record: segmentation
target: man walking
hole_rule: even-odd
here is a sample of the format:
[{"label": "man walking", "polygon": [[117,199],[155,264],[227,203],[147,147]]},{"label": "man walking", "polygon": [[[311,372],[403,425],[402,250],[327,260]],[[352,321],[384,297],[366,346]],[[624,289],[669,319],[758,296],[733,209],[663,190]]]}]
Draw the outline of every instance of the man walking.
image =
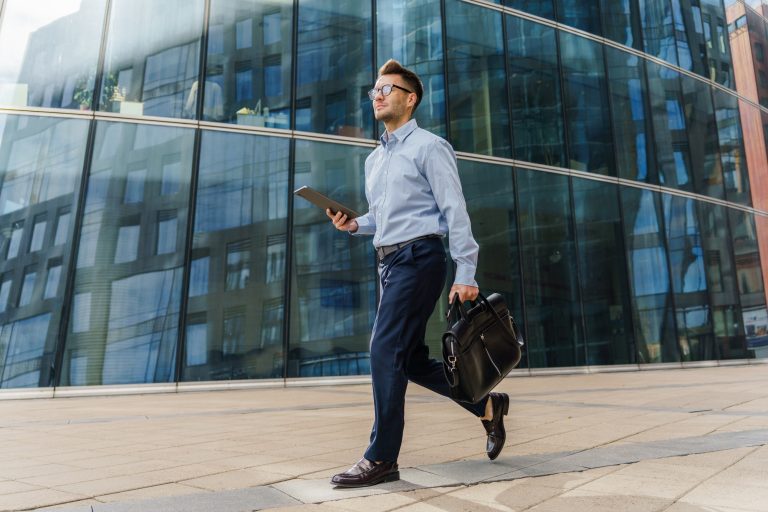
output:
[{"label": "man walking", "polygon": [[[369,93],[376,119],[384,123],[386,130],[378,146],[365,162],[365,187],[369,208],[368,213],[356,219],[326,210],[336,228],[357,235],[372,235],[378,258],[381,294],[370,343],[370,352],[375,418],[368,447],[363,458],[348,470],[333,477],[330,483],[345,487],[361,487],[400,479],[397,461],[403,437],[405,392],[409,380],[445,396],[450,396],[442,362],[429,358],[424,338],[427,322],[440,296],[446,275],[446,256],[441,238],[448,233],[451,253],[457,267],[455,280],[449,294],[450,300],[475,300],[479,291],[474,278],[477,264],[478,246],[473,237],[459,178],[453,148],[444,140],[419,127],[411,117],[422,99],[423,87],[417,75],[393,59],[380,68],[377,83]],[[481,419],[488,435],[486,450],[491,461],[498,456],[505,443],[503,416],[507,413],[509,400],[505,393],[493,393],[476,404],[458,404]]]}]

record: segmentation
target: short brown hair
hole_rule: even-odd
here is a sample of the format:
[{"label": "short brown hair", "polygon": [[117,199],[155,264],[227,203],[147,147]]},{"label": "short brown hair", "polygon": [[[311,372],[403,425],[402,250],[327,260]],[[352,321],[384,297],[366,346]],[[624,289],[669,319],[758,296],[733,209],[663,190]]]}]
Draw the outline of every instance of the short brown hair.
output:
[{"label": "short brown hair", "polygon": [[397,61],[393,59],[389,59],[378,71],[378,76],[389,74],[399,75],[409,87],[417,96],[417,100],[414,106],[412,114],[420,104],[423,94],[423,86],[421,81],[417,74],[410,70],[404,67]]}]

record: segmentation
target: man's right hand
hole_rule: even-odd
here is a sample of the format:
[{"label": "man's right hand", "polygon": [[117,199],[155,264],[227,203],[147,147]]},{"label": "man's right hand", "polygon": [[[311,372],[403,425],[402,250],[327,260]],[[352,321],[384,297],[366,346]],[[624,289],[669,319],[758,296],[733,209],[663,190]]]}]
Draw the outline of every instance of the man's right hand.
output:
[{"label": "man's right hand", "polygon": [[340,211],[335,214],[329,209],[326,209],[326,215],[330,218],[337,230],[353,233],[357,231],[358,227],[357,222],[353,219],[348,219],[347,215]]}]

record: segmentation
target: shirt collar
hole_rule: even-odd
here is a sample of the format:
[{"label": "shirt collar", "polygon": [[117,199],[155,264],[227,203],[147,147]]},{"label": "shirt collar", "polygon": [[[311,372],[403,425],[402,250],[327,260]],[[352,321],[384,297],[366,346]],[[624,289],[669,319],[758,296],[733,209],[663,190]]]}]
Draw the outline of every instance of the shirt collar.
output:
[{"label": "shirt collar", "polygon": [[391,133],[385,132],[380,138],[382,145],[386,147],[388,143],[400,141],[404,141],[418,126],[415,119],[412,119]]}]

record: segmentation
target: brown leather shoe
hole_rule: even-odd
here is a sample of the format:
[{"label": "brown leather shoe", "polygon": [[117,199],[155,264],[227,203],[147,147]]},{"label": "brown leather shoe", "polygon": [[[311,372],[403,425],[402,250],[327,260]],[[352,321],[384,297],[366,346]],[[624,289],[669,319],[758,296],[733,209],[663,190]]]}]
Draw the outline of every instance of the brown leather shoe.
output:
[{"label": "brown leather shoe", "polygon": [[376,463],[363,458],[348,470],[332,477],[331,482],[334,485],[340,487],[359,487],[370,486],[385,482],[396,481],[400,479],[398,466],[396,462],[384,462]]},{"label": "brown leather shoe", "polygon": [[508,414],[509,404],[509,398],[507,394],[503,393],[490,393],[489,398],[492,402],[493,416],[491,420],[482,420],[482,423],[487,433],[487,444],[486,448],[487,454],[490,460],[496,459],[501,452],[505,444],[506,438],[505,428],[503,422],[503,416]]}]

